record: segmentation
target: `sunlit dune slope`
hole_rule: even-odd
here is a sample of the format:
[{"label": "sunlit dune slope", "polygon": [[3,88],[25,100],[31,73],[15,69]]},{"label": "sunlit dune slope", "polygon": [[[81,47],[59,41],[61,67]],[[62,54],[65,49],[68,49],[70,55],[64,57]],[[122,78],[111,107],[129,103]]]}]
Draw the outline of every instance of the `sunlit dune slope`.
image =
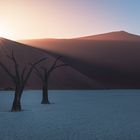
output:
[{"label": "sunlit dune slope", "polygon": [[123,31],[119,31],[121,32],[114,32],[105,34],[79,38],[75,39],[44,39],[30,40],[26,40],[22,41],[22,42],[51,52],[55,54],[60,54],[64,56],[65,56],[65,61],[70,63],[73,67],[90,78],[99,82],[103,83],[104,86],[108,88],[140,88],[140,61],[139,63],[140,57],[140,37],[136,35],[133,35]]},{"label": "sunlit dune slope", "polygon": [[114,41],[112,40],[125,41],[140,41],[140,36],[128,33],[129,32],[121,31],[118,31],[114,32],[106,33],[97,35],[82,37],[81,37],[77,39],[92,40],[105,40],[112,41],[110,40]]},{"label": "sunlit dune slope", "polygon": [[[43,62],[38,66],[45,66],[50,67],[54,61],[55,59],[56,58],[52,56],[44,51],[25,45],[2,38],[0,40],[0,61],[5,64],[12,73],[15,73],[14,68],[14,66],[11,60],[10,60],[5,56],[10,55],[11,55],[11,51],[13,50],[15,56],[19,64],[19,68],[24,68],[22,67],[26,64],[28,68],[28,63],[30,62],[34,62],[39,59],[42,58],[47,57],[48,59],[44,62]],[[70,66],[66,67],[65,67],[55,70],[52,74],[49,81],[49,88],[52,89],[85,89],[96,88],[98,87],[95,81],[89,78],[78,71],[74,69]],[[11,80],[3,70],[0,66],[0,88],[6,88],[13,87]],[[41,86],[41,84],[37,76],[33,73],[30,79],[26,88],[40,88]],[[58,62],[61,63],[62,63],[62,61]],[[92,85],[96,85],[95,87]]]}]

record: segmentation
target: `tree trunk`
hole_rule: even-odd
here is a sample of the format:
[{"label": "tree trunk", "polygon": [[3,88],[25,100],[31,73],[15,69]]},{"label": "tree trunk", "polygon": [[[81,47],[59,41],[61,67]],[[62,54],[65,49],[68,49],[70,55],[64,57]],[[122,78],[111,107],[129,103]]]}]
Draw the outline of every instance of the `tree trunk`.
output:
[{"label": "tree trunk", "polygon": [[21,99],[22,91],[18,90],[20,91],[15,91],[15,94],[13,103],[11,111],[14,112],[18,112],[22,110],[21,107]]},{"label": "tree trunk", "polygon": [[50,103],[48,97],[48,88],[45,84],[45,86],[43,86],[42,96],[42,100],[41,104],[49,104]]}]

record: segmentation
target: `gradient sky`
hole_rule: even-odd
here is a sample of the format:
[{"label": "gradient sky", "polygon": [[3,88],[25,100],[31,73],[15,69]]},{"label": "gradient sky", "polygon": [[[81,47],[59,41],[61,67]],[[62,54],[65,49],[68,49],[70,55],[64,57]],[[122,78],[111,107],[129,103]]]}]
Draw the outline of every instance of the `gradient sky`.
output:
[{"label": "gradient sky", "polygon": [[128,32],[140,35],[140,0],[0,0],[0,36],[15,40],[18,39],[42,38],[70,38],[88,35],[98,34],[108,32],[122,30],[128,31]]}]

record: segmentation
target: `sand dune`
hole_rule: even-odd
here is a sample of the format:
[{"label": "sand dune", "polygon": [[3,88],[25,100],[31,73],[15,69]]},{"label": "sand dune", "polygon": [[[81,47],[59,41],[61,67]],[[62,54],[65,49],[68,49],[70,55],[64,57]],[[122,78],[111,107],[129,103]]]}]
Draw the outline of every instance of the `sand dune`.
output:
[{"label": "sand dune", "polygon": [[140,36],[128,33],[129,32],[123,31],[118,31],[114,32],[106,33],[97,35],[82,37],[76,39],[92,40],[106,40],[111,41],[111,40],[126,41],[140,41]]},{"label": "sand dune", "polygon": [[75,39],[44,39],[30,40],[26,40],[22,41],[23,43],[38,47],[53,53],[56,54],[60,54],[64,56],[65,56],[65,61],[70,63],[70,65],[76,69],[90,78],[95,80],[99,82],[99,83],[103,83],[104,86],[108,88],[140,88],[140,67],[139,63],[140,57],[140,36],[130,34],[126,32],[122,31],[118,32],[114,32],[105,34],[79,38]]},{"label": "sand dune", "polygon": [[[39,59],[44,57],[48,57],[49,58],[47,62],[47,59],[46,62],[42,62],[40,65],[41,67],[41,65],[49,67],[51,66],[52,62],[54,62],[55,58],[48,53],[44,52],[41,50],[25,45],[5,39],[1,38],[0,41],[0,61],[4,63],[10,70],[10,71],[14,73],[14,67],[12,61],[11,61],[5,57],[7,54],[10,55],[12,50],[13,49],[15,56],[21,68],[22,68],[24,64],[28,65],[29,62],[34,62]],[[69,67],[66,67],[58,69],[52,73],[49,83],[49,88],[52,89],[84,89],[95,88],[98,87],[96,83],[95,81],[89,78],[78,71],[74,69],[71,66],[67,66]],[[0,66],[0,88],[4,88],[11,87],[13,86],[11,81],[7,75]],[[33,73],[30,79],[26,88],[37,88],[41,87],[40,81],[39,80],[34,73]],[[93,85],[95,85],[97,86],[93,87]],[[60,63],[62,63],[61,60]]]}]

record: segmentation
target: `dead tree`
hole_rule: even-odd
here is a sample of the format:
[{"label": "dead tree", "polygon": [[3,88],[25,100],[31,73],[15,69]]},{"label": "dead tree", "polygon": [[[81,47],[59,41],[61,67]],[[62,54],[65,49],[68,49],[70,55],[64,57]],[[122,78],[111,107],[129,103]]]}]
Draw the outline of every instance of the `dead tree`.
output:
[{"label": "dead tree", "polygon": [[43,58],[33,63],[32,66],[28,66],[31,67],[27,69],[26,65],[20,72],[19,67],[19,63],[18,65],[17,60],[14,55],[13,51],[12,49],[12,53],[11,56],[7,56],[13,63],[14,64],[15,74],[11,73],[9,69],[6,66],[6,65],[1,62],[0,61],[0,65],[3,69],[8,75],[11,79],[15,86],[15,91],[13,103],[11,111],[14,112],[20,111],[22,110],[21,107],[21,97],[24,89],[31,74],[35,66],[46,59],[47,58]]},{"label": "dead tree", "polygon": [[[58,56],[52,65],[49,69],[46,67],[40,67],[39,70],[36,66],[34,67],[36,75],[39,77],[42,82],[42,99],[41,104],[49,104],[50,102],[49,103],[48,92],[48,84],[49,78],[52,72],[56,69],[62,67],[67,66],[69,65],[64,63],[62,64],[57,64],[58,62],[61,58],[61,56],[59,56],[59,58]],[[33,66],[32,64],[31,66]]]}]

